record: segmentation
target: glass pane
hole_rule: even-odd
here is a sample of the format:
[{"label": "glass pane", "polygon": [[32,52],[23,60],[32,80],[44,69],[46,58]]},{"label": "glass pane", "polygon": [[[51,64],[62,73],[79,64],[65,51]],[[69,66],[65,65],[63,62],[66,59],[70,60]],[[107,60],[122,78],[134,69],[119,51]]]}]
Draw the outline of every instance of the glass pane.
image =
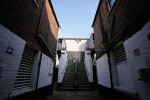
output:
[{"label": "glass pane", "polygon": [[110,0],[110,7],[112,7],[115,1],[116,0]]}]

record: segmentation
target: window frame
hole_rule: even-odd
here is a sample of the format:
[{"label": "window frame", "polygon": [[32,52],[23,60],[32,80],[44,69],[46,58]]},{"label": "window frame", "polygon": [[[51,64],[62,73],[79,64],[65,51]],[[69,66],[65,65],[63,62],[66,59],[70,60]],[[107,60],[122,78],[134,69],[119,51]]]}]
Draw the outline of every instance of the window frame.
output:
[{"label": "window frame", "polygon": [[113,3],[111,6],[111,2],[112,0],[106,0],[106,1],[109,11],[111,10],[117,0],[113,0]]}]

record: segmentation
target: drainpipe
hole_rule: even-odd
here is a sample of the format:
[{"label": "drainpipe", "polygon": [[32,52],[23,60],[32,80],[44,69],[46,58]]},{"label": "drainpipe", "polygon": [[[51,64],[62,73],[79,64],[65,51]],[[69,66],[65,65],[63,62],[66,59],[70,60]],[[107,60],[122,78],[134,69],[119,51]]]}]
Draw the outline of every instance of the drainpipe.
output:
[{"label": "drainpipe", "polygon": [[41,63],[42,56],[42,52],[40,52],[40,56],[38,64],[38,69],[37,76],[37,80],[35,89],[37,90],[38,86],[39,76]]},{"label": "drainpipe", "polygon": [[[45,0],[43,5],[41,13],[40,18],[37,29],[36,36],[35,38],[37,38],[38,34],[39,36],[39,31],[40,27],[43,14],[45,5],[46,5],[46,0]],[[38,88],[38,84],[40,71],[41,62],[42,56],[42,52],[40,52],[40,56],[38,64],[38,69],[37,76],[37,80],[35,89],[37,90]]]},{"label": "drainpipe", "polygon": [[112,90],[114,89],[113,85],[112,74],[112,66],[111,62],[110,58],[111,60],[110,55],[110,50],[107,51],[108,63],[109,67],[110,79],[111,86]]},{"label": "drainpipe", "polygon": [[[55,58],[53,70],[52,83],[52,89],[53,87],[54,81],[54,77],[56,70],[55,71],[56,63],[56,55]],[[57,54],[57,50],[58,42],[58,36],[57,38],[56,51],[55,50],[56,54],[55,55]],[[59,31],[61,28],[60,26],[58,30],[58,34],[59,36]],[[52,93],[50,94],[53,94],[53,90]]]},{"label": "drainpipe", "polygon": [[[115,88],[113,87],[113,80],[112,80],[112,68],[111,68],[112,67],[111,61],[110,61],[110,50],[108,48],[109,45],[106,43],[106,53],[107,53],[107,57],[108,57],[109,74],[110,73],[110,84],[111,84],[111,89],[113,90]],[[101,17],[100,17],[100,14],[98,10],[99,22],[100,23],[100,29],[101,29],[101,32],[103,36],[103,32],[102,31]],[[106,36],[105,37],[106,38]],[[103,37],[104,38],[104,37]],[[108,43],[109,43],[109,42]],[[105,45],[104,46],[105,46]]]},{"label": "drainpipe", "polygon": [[43,15],[44,10],[46,3],[47,0],[45,0],[43,5],[41,13],[40,18],[37,29],[36,36],[36,38],[39,34],[39,32],[40,28]]}]

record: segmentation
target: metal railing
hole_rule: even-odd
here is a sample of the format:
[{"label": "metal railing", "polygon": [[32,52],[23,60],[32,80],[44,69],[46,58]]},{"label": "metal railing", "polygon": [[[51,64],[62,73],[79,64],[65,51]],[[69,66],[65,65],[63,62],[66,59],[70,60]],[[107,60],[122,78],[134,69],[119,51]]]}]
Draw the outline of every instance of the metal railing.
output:
[{"label": "metal railing", "polygon": [[75,67],[75,80],[77,80],[77,62],[76,60]]},{"label": "metal railing", "polygon": [[77,75],[78,71],[77,73],[77,67],[78,59],[76,59],[75,68],[75,75],[74,88],[77,89],[78,88]]}]

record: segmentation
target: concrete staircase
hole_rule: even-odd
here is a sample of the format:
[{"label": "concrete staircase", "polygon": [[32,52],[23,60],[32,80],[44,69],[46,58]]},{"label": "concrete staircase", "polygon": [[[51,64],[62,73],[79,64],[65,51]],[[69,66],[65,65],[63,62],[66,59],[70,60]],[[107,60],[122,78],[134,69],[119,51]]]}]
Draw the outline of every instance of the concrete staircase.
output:
[{"label": "concrete staircase", "polygon": [[92,89],[91,85],[88,80],[87,73],[85,67],[84,62],[79,62],[78,64],[77,71],[78,69],[77,77],[78,89],[80,89],[83,90],[81,89],[85,90]]},{"label": "concrete staircase", "polygon": [[69,62],[64,75],[62,83],[60,85],[59,89],[68,89],[66,90],[74,89],[75,73],[75,63],[73,62]]},{"label": "concrete staircase", "polygon": [[75,80],[75,63],[73,62],[69,62],[67,67],[66,70],[63,80],[59,87],[59,89],[68,90],[72,90],[76,89],[83,90],[87,90],[92,89],[91,85],[88,80],[87,74],[85,68],[84,62],[79,62],[77,65],[77,80]]}]

